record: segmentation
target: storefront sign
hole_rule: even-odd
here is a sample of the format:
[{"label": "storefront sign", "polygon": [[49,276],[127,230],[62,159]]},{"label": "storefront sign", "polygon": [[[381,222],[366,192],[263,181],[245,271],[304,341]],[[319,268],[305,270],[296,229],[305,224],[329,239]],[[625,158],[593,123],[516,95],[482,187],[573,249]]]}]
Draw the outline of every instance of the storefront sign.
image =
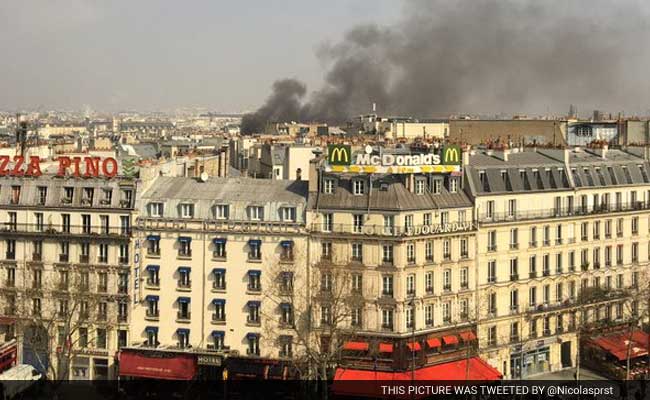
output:
[{"label": "storefront sign", "polygon": [[[71,175],[75,177],[99,177],[101,176],[109,178],[116,176],[118,172],[118,165],[116,160],[111,157],[106,158],[94,157],[74,157],[62,156],[57,158],[58,165],[57,176],[64,176]],[[14,156],[12,159],[9,155],[0,156],[0,176],[22,176],[37,177],[42,175],[40,164],[41,159],[37,156],[32,156],[27,159],[22,156]],[[12,166],[9,162],[13,162]]]},{"label": "storefront sign", "polygon": [[139,302],[140,274],[140,256],[141,244],[140,239],[136,239],[135,243],[134,266],[134,273],[133,271],[134,280],[133,282],[134,286],[133,295],[134,303],[136,306]]},{"label": "storefront sign", "polygon": [[460,167],[462,160],[462,152],[459,146],[451,145],[443,147],[439,153],[403,154],[373,154],[372,146],[367,146],[365,152],[353,154],[349,145],[328,145],[327,165],[326,170],[336,172],[371,173],[407,173],[430,172],[447,173],[460,171]]},{"label": "storefront sign", "polygon": [[198,365],[219,366],[221,365],[221,357],[214,355],[198,355],[197,357],[197,361]]}]

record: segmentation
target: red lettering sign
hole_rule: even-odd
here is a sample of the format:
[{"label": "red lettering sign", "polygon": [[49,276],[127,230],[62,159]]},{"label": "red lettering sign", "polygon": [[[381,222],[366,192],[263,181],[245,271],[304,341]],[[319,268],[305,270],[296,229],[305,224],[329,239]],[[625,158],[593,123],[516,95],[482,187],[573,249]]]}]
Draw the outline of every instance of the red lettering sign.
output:
[{"label": "red lettering sign", "polygon": [[[102,159],[99,157],[82,157],[74,157],[62,156],[57,159],[58,163],[57,176],[65,176],[69,174],[75,177],[98,177],[101,175],[108,178],[115,177],[118,172],[118,162],[112,157]],[[0,176],[22,176],[37,177],[42,175],[42,171],[40,167],[40,158],[37,156],[30,156],[28,161],[22,156],[15,156],[12,160],[10,156],[4,155],[0,155]],[[13,160],[13,165],[9,164]]]}]

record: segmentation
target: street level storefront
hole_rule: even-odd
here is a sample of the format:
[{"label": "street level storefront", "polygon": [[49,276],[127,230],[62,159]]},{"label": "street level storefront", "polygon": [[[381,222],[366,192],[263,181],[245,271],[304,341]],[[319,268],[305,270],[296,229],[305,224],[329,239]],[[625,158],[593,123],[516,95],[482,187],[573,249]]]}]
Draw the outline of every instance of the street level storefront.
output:
[{"label": "street level storefront", "polygon": [[364,396],[373,397],[381,395],[381,387],[377,385],[359,385],[354,381],[379,381],[383,382],[400,381],[494,381],[502,379],[502,374],[479,357],[469,358],[416,369],[412,371],[387,372],[383,371],[366,370],[339,368],[335,371],[334,381],[332,389],[334,393],[340,396]]},{"label": "street level storefront", "polygon": [[529,376],[550,371],[550,346],[543,346],[544,340],[540,341],[542,345],[530,350],[527,348],[520,345],[513,348],[511,352],[511,360],[510,364],[511,368],[511,376],[514,378],[525,378]]},{"label": "street level storefront", "polygon": [[629,379],[643,379],[648,376],[649,369],[648,356],[648,350],[650,346],[650,338],[648,333],[637,329],[632,331],[624,330],[589,338],[585,341],[581,359],[584,365],[615,379],[626,379],[628,375],[628,358],[629,360]]},{"label": "street level storefront", "polygon": [[119,375],[122,377],[160,379],[177,380],[190,380],[195,378],[198,368],[196,355],[178,352],[156,352],[152,351],[140,352],[136,350],[128,350],[119,353]]}]

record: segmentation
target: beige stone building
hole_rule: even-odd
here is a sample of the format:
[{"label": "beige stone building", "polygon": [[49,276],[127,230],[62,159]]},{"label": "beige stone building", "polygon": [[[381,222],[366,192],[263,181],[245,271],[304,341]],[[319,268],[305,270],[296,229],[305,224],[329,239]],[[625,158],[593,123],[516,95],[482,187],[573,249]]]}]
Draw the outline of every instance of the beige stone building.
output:
[{"label": "beige stone building", "polygon": [[[466,188],[474,204],[474,212],[478,220],[476,270],[479,352],[507,378],[519,378],[576,366],[577,328],[600,321],[607,324],[617,324],[636,314],[643,315],[644,303],[629,294],[647,283],[650,193],[649,164],[641,151],[569,149],[519,152],[474,152],[465,167]],[[603,292],[601,297],[587,296],[595,292]]]},{"label": "beige stone building", "polygon": [[131,261],[131,231],[137,188],[136,181],[118,178],[108,179],[95,178],[81,179],[44,175],[39,177],[3,177],[0,187],[1,253],[0,290],[2,294],[2,316],[15,320],[15,332],[19,345],[19,362],[32,364],[52,377],[75,379],[101,379],[114,378],[114,356],[118,349],[128,343],[130,310],[129,269]]},{"label": "beige stone building", "polygon": [[295,259],[294,255],[306,253],[307,240],[304,231],[307,183],[277,180],[257,180],[250,178],[210,178],[204,182],[197,178],[181,177],[158,177],[140,199],[140,214],[135,245],[138,261],[133,265],[136,283],[131,342],[136,348],[213,355],[221,358],[278,359],[292,357],[293,341],[290,332],[282,328],[293,323],[292,304],[275,300],[271,294],[279,285],[289,292],[304,273],[305,258]]}]

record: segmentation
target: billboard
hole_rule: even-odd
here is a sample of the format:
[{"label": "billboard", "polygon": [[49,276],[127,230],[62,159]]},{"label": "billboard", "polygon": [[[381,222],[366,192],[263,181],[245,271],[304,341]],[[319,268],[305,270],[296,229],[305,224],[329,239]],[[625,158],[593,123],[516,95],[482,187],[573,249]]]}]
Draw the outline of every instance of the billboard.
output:
[{"label": "billboard", "polygon": [[459,172],[462,161],[462,151],[459,145],[450,145],[442,147],[439,153],[394,154],[388,153],[373,154],[373,147],[367,146],[364,152],[352,153],[351,146],[330,144],[328,150],[326,161],[326,170],[330,172],[376,173],[446,173]]}]

